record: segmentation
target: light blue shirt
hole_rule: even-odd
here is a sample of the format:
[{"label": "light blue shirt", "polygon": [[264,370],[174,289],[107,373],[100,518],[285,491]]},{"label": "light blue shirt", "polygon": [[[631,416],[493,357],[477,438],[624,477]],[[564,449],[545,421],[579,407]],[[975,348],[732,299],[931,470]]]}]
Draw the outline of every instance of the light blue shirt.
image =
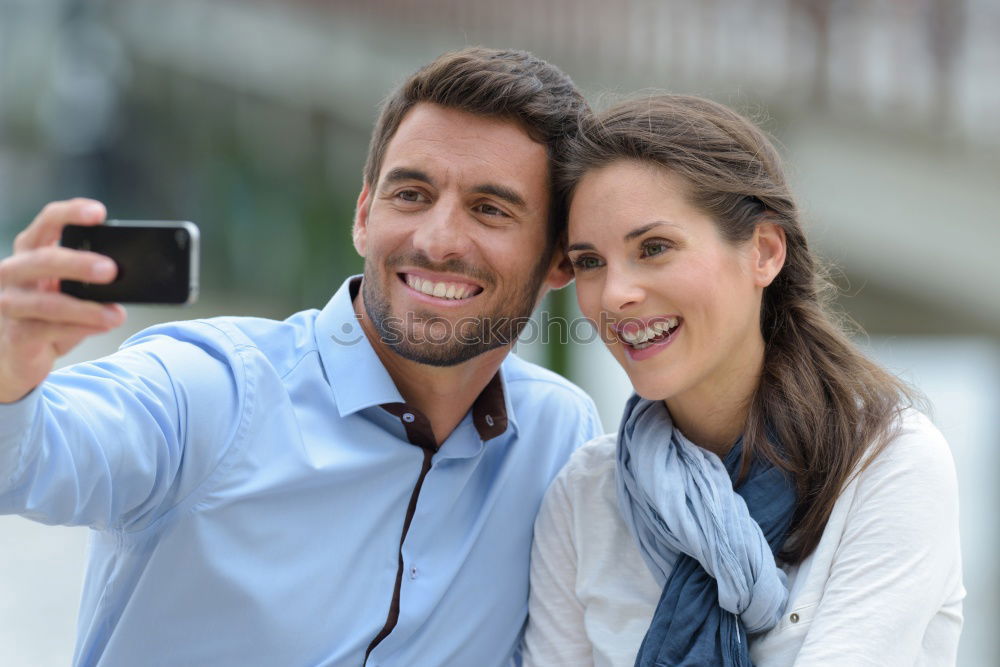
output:
[{"label": "light blue shirt", "polygon": [[[418,495],[414,492],[425,454],[406,437],[415,419],[357,323],[346,282],[322,311],[303,311],[282,322],[250,318],[220,318],[160,325],[132,337],[115,355],[58,372],[20,402],[0,407],[0,511],[51,523],[93,527],[74,664],[130,667],[162,665],[361,666],[368,646],[386,623],[402,554],[398,624],[372,651],[366,664],[409,667],[502,665],[513,655],[525,620],[532,525],[544,491],[573,449],[600,432],[593,401],[562,377],[509,355],[498,374],[504,409],[496,414],[468,414],[433,456]],[[412,495],[417,498],[413,518],[401,550],[402,527]]]}]

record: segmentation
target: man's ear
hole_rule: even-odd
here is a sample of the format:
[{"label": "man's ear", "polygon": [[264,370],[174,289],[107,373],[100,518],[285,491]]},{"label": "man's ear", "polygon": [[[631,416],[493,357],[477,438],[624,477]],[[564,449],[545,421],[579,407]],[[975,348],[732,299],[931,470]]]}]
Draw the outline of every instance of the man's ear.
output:
[{"label": "man's ear", "polygon": [[366,253],[367,231],[367,226],[370,209],[371,188],[367,181],[365,181],[357,201],[352,232],[352,237],[354,246],[360,256],[364,257]]},{"label": "man's ear", "polygon": [[751,268],[756,285],[763,288],[771,284],[782,268],[786,257],[786,239],[784,229],[773,222],[763,221],[756,226],[752,240],[752,251],[753,264]]},{"label": "man's ear", "polygon": [[573,280],[574,276],[572,264],[566,252],[566,239],[565,234],[557,241],[546,280],[546,287],[549,289],[559,289],[566,286]]}]

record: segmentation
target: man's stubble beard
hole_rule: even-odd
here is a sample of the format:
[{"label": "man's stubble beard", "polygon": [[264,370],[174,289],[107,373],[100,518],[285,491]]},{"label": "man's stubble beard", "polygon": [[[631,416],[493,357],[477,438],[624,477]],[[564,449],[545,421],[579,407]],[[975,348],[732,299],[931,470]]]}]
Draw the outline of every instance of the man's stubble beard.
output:
[{"label": "man's stubble beard", "polygon": [[[382,343],[405,359],[430,366],[445,367],[457,365],[496,348],[512,345],[528,321],[536,305],[540,289],[545,279],[552,250],[547,248],[541,260],[534,267],[528,280],[515,293],[499,298],[495,311],[460,320],[462,328],[461,332],[448,330],[444,339],[427,331],[428,321],[433,320],[441,325],[448,320],[428,310],[421,312],[394,314],[389,303],[387,286],[383,286],[372,268],[366,265],[362,285],[363,296],[366,313]],[[392,267],[403,262],[391,260],[385,263],[388,275],[381,277],[387,280],[399,280]],[[415,261],[412,257],[407,259],[411,264],[430,270],[437,270],[429,260],[423,259]],[[412,327],[413,322],[424,322],[423,331],[417,332]]]}]

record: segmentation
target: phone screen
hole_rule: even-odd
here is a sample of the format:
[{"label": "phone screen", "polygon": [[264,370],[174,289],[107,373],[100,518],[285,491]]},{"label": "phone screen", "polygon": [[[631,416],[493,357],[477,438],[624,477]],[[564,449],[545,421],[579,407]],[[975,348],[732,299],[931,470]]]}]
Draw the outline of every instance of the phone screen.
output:
[{"label": "phone screen", "polygon": [[198,230],[191,222],[145,222],[137,223],[111,221],[97,226],[68,225],[64,228],[61,243],[64,247],[95,252],[109,257],[118,265],[118,274],[114,282],[104,285],[62,280],[61,291],[79,298],[104,302],[181,304],[193,301],[197,285],[197,252]]}]

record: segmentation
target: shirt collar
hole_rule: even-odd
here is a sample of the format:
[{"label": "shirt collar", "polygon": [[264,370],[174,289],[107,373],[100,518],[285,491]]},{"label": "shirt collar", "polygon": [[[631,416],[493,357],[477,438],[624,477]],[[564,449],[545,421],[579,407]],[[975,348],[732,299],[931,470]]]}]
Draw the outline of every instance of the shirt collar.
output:
[{"label": "shirt collar", "polygon": [[[315,327],[316,343],[327,379],[335,398],[339,414],[343,417],[367,408],[392,404],[405,404],[402,397],[362,329],[354,311],[353,300],[361,286],[361,276],[352,276],[344,282],[317,317]],[[472,407],[473,422],[482,440],[488,440],[503,434],[509,426],[517,429],[504,376],[506,361],[476,399]]]},{"label": "shirt collar", "polygon": [[509,421],[514,421],[507,416],[514,413],[508,410],[507,394],[503,377],[502,370],[498,369],[496,374],[482,391],[473,404],[472,409],[473,422],[482,440],[487,441],[504,433],[507,429]]},{"label": "shirt collar", "polygon": [[353,306],[353,298],[360,286],[361,276],[353,276],[344,282],[317,317],[315,325],[316,343],[328,382],[334,395],[339,413],[343,417],[367,408],[387,403],[402,402],[402,397],[365,334],[356,317]]}]

